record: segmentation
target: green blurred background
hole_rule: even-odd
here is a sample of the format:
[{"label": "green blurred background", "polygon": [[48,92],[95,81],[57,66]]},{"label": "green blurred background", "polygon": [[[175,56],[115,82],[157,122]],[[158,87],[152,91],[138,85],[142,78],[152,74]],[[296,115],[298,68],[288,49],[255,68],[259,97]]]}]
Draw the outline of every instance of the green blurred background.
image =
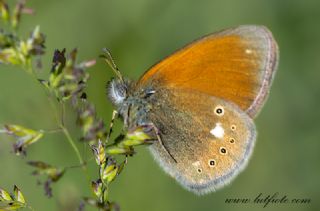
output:
[{"label": "green blurred background", "polygon": [[[320,155],[319,105],[320,101],[320,57],[320,1],[316,0],[301,1],[257,0],[227,0],[223,1],[211,0],[194,1],[146,0],[125,1],[113,0],[57,0],[53,1],[29,0],[28,5],[36,10],[35,16],[24,16],[19,32],[26,36],[35,25],[39,24],[42,30],[47,36],[47,55],[43,58],[44,70],[38,74],[44,78],[48,75],[53,49],[65,47],[70,50],[76,46],[79,50],[80,59],[97,58],[103,47],[109,48],[124,75],[137,79],[148,67],[187,43],[203,35],[229,27],[244,24],[265,24],[273,33],[280,46],[280,63],[268,101],[256,121],[259,134],[253,156],[246,170],[230,185],[215,193],[199,197],[186,191],[164,173],[154,161],[146,148],[139,148],[138,154],[129,160],[129,164],[123,173],[111,187],[111,197],[121,205],[122,210],[128,211],[143,210],[161,211],[186,210],[318,210],[320,206],[320,171],[319,167]],[[31,168],[24,164],[28,159],[43,160],[56,165],[68,166],[77,164],[76,156],[62,135],[49,135],[39,143],[30,147],[27,159],[16,157],[11,151],[12,139],[0,134],[0,187],[10,190],[15,183],[22,189],[27,199],[36,210],[75,210],[81,196],[90,195],[89,186],[81,170],[77,169],[68,172],[59,183],[54,185],[54,198],[48,199],[44,196],[42,187],[36,185],[36,178],[30,176]],[[9,123],[21,124],[36,129],[47,129],[56,127],[44,93],[31,77],[19,69],[0,65],[0,124]],[[98,113],[106,122],[110,120],[112,106],[106,99],[105,84],[113,75],[103,62],[98,59],[98,64],[90,70],[91,78],[88,88],[89,99],[96,104]],[[225,198],[253,198],[260,193],[266,195],[279,192],[280,196],[286,195],[290,198],[311,198],[311,204],[282,204],[270,205],[266,208],[256,204],[225,204]],[[69,110],[69,126],[73,129],[74,114]],[[84,157],[90,156],[85,147],[78,143]],[[96,170],[94,164],[90,171],[92,178],[96,178]],[[72,129],[73,135],[78,138],[79,131]],[[117,128],[122,125],[118,121]]]}]

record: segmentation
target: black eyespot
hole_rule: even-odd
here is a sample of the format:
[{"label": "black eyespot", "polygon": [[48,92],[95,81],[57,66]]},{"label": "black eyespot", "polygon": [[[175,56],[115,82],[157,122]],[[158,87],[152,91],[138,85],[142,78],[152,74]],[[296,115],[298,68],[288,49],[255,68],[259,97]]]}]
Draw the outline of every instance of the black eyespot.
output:
[{"label": "black eyespot", "polygon": [[231,125],[231,130],[236,130],[236,126],[235,125]]},{"label": "black eyespot", "polygon": [[232,143],[236,142],[235,141],[235,139],[234,138],[230,138],[229,142]]},{"label": "black eyespot", "polygon": [[201,170],[203,169],[199,168],[197,169],[198,173],[201,173],[203,171]]},{"label": "black eyespot", "polygon": [[216,162],[215,164],[215,160],[211,159],[213,160],[209,160],[209,164],[211,167],[215,166]]},{"label": "black eyespot", "polygon": [[222,154],[226,154],[227,151],[226,150],[223,146],[222,148],[221,146],[220,151]]},{"label": "black eyespot", "polygon": [[215,109],[215,111],[216,115],[221,116],[224,114],[224,110],[222,106],[217,106]]}]

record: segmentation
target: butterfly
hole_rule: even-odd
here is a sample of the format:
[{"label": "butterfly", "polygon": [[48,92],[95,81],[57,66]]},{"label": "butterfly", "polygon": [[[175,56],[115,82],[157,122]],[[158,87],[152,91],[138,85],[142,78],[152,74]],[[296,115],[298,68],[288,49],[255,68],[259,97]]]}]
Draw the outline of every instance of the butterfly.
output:
[{"label": "butterfly", "polygon": [[279,53],[277,44],[271,32],[265,26],[245,25],[228,29],[205,36],[187,45],[161,61],[147,70],[137,82],[125,78],[116,70],[117,77],[108,84],[108,95],[115,108],[114,116],[119,115],[123,120],[125,130],[131,131],[137,128],[143,128],[144,132],[157,140],[149,148],[155,159],[159,163],[163,170],[174,178],[185,188],[197,194],[205,194],[216,190],[231,182],[246,166],[253,150],[256,138],[256,129],[253,120],[258,114],[266,100],[277,68]]}]

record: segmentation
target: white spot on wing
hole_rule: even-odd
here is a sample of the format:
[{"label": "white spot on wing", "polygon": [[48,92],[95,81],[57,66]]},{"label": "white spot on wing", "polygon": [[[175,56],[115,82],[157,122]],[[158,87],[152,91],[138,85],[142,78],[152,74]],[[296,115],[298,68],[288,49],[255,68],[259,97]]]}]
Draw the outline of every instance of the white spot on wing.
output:
[{"label": "white spot on wing", "polygon": [[211,131],[210,129],[210,133],[216,137],[217,138],[223,138],[224,134],[224,130],[222,126],[221,127],[221,123],[217,123],[215,127],[215,129],[214,127]]},{"label": "white spot on wing", "polygon": [[246,49],[245,52],[247,54],[251,54],[252,52],[252,50],[250,49]]},{"label": "white spot on wing", "polygon": [[200,161],[195,161],[197,162],[192,163],[192,165],[197,167],[200,166]]}]

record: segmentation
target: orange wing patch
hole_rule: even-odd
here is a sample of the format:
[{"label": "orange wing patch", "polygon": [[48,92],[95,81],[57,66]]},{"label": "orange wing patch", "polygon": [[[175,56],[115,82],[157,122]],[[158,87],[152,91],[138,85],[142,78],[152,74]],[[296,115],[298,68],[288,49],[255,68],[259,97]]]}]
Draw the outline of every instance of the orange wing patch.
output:
[{"label": "orange wing patch", "polygon": [[236,103],[242,110],[246,111],[251,117],[255,116],[262,106],[267,96],[277,62],[278,53],[277,46],[270,33],[265,27],[251,26],[241,26],[204,37],[188,45],[154,66],[144,74],[138,83],[138,87],[145,86],[150,83],[160,86],[185,88],[192,89]]}]

